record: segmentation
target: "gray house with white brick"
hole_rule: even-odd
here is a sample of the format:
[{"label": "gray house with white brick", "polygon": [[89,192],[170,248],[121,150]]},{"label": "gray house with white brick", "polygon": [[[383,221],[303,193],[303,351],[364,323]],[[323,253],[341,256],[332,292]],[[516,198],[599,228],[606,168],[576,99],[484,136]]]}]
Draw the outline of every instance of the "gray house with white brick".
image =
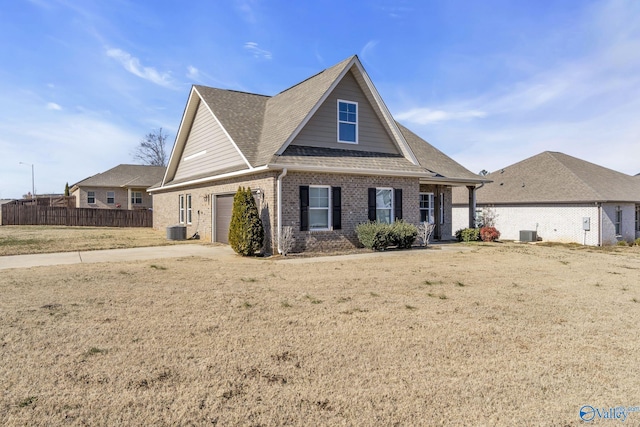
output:
[{"label": "gray house with white brick", "polygon": [[[476,209],[490,208],[496,216],[496,227],[501,233],[501,240],[520,240],[520,231],[536,231],[538,238],[544,241],[569,242],[595,246],[614,244],[621,240],[631,242],[640,236],[640,179],[558,152],[547,151],[486,175],[492,181],[483,185],[476,190]],[[454,230],[467,227],[467,194],[454,188],[453,197],[453,216]]]},{"label": "gray house with white brick", "polygon": [[200,86],[192,86],[164,179],[149,190],[154,196],[154,227],[159,229],[178,224],[186,225],[188,236],[198,231],[205,240],[227,243],[233,195],[240,186],[251,187],[260,210],[267,237],[266,251],[278,251],[278,237],[285,226],[294,228],[295,251],[324,250],[358,246],[355,225],[371,220],[390,222],[401,219],[414,224],[427,220],[436,223],[435,238],[449,238],[452,234],[451,199],[453,186],[461,186],[470,192],[485,179],[469,171],[394,120],[356,55],[273,96],[268,96]]}]

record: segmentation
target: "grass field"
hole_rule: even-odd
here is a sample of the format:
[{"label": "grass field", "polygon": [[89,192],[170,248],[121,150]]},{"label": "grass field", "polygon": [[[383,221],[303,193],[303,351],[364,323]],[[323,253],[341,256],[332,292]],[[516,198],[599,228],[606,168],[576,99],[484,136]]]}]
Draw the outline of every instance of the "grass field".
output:
[{"label": "grass field", "polygon": [[[580,407],[640,406],[640,389],[637,384],[640,312],[640,252],[635,248],[593,249],[507,244],[484,244],[346,258],[247,259],[231,256],[211,261],[200,258],[7,270],[0,277],[0,425],[240,425],[255,426],[302,425],[580,425]],[[626,425],[640,425],[640,413],[627,413]]]},{"label": "grass field", "polygon": [[151,246],[157,246],[184,243],[176,241],[167,241],[165,233],[148,228],[83,227],[45,226],[1,226],[0,231],[0,256],[11,255],[79,251]]}]

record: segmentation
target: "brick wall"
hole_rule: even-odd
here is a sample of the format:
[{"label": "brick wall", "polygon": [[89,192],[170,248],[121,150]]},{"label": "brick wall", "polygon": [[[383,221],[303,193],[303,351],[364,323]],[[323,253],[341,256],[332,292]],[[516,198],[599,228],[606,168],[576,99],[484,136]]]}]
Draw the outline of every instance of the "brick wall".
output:
[{"label": "brick wall", "polygon": [[251,187],[252,191],[260,190],[258,205],[265,230],[265,246],[272,250],[275,240],[273,234],[276,227],[274,211],[271,207],[276,207],[275,191],[276,193],[275,182],[278,172],[268,172],[249,177],[243,177],[219,181],[214,184],[209,183],[171,191],[154,192],[154,212],[153,225],[154,229],[164,230],[167,226],[179,225],[179,195],[185,195],[190,194],[192,199],[192,223],[187,225],[187,237],[191,236],[198,230],[201,240],[212,241],[213,209],[213,199],[216,195],[227,194],[234,194],[240,186]]},{"label": "brick wall", "polygon": [[[116,187],[111,188],[101,187],[80,187],[72,194],[76,199],[76,207],[79,208],[128,209],[128,189]],[[132,204],[132,209],[147,209],[152,207],[152,196],[144,189],[136,189],[132,191],[138,191],[142,193],[142,204]],[[115,202],[112,204],[107,203],[107,192],[114,192]],[[91,204],[88,203],[88,191],[93,191],[95,195],[95,203]],[[121,208],[116,208],[119,203]]]},{"label": "brick wall", "polygon": [[[417,178],[381,177],[294,172],[290,172],[283,180],[283,226],[292,226],[296,242],[293,251],[328,251],[337,249],[352,248],[359,245],[355,232],[355,226],[360,223],[368,221],[368,187],[382,187],[401,188],[403,192],[403,220],[417,225],[419,221],[419,182]],[[303,185],[324,185],[341,187],[342,207],[341,230],[317,231],[300,231],[300,217],[299,188]]]}]

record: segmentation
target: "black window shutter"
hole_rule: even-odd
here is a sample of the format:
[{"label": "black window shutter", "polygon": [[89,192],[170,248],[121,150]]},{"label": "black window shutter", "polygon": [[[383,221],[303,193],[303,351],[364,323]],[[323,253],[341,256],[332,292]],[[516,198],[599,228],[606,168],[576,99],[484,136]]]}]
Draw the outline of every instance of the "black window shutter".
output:
[{"label": "black window shutter", "polygon": [[309,186],[299,186],[300,210],[300,231],[307,231],[309,227],[308,213],[309,199]]},{"label": "black window shutter", "polygon": [[376,188],[369,188],[368,191],[368,217],[369,221],[375,221],[376,219]]},{"label": "black window shutter", "polygon": [[341,187],[332,187],[332,226],[334,230],[341,230]]},{"label": "black window shutter", "polygon": [[396,220],[400,220],[403,218],[402,211],[402,189],[394,189],[394,205],[395,210],[394,214]]}]

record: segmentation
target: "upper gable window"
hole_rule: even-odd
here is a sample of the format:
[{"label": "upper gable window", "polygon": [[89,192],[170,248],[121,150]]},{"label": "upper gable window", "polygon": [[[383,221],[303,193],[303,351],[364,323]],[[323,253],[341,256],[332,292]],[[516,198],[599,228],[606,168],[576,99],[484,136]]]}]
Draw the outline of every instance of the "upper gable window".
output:
[{"label": "upper gable window", "polygon": [[338,142],[357,144],[358,142],[358,104],[355,102],[346,101],[342,100],[338,100]]}]

